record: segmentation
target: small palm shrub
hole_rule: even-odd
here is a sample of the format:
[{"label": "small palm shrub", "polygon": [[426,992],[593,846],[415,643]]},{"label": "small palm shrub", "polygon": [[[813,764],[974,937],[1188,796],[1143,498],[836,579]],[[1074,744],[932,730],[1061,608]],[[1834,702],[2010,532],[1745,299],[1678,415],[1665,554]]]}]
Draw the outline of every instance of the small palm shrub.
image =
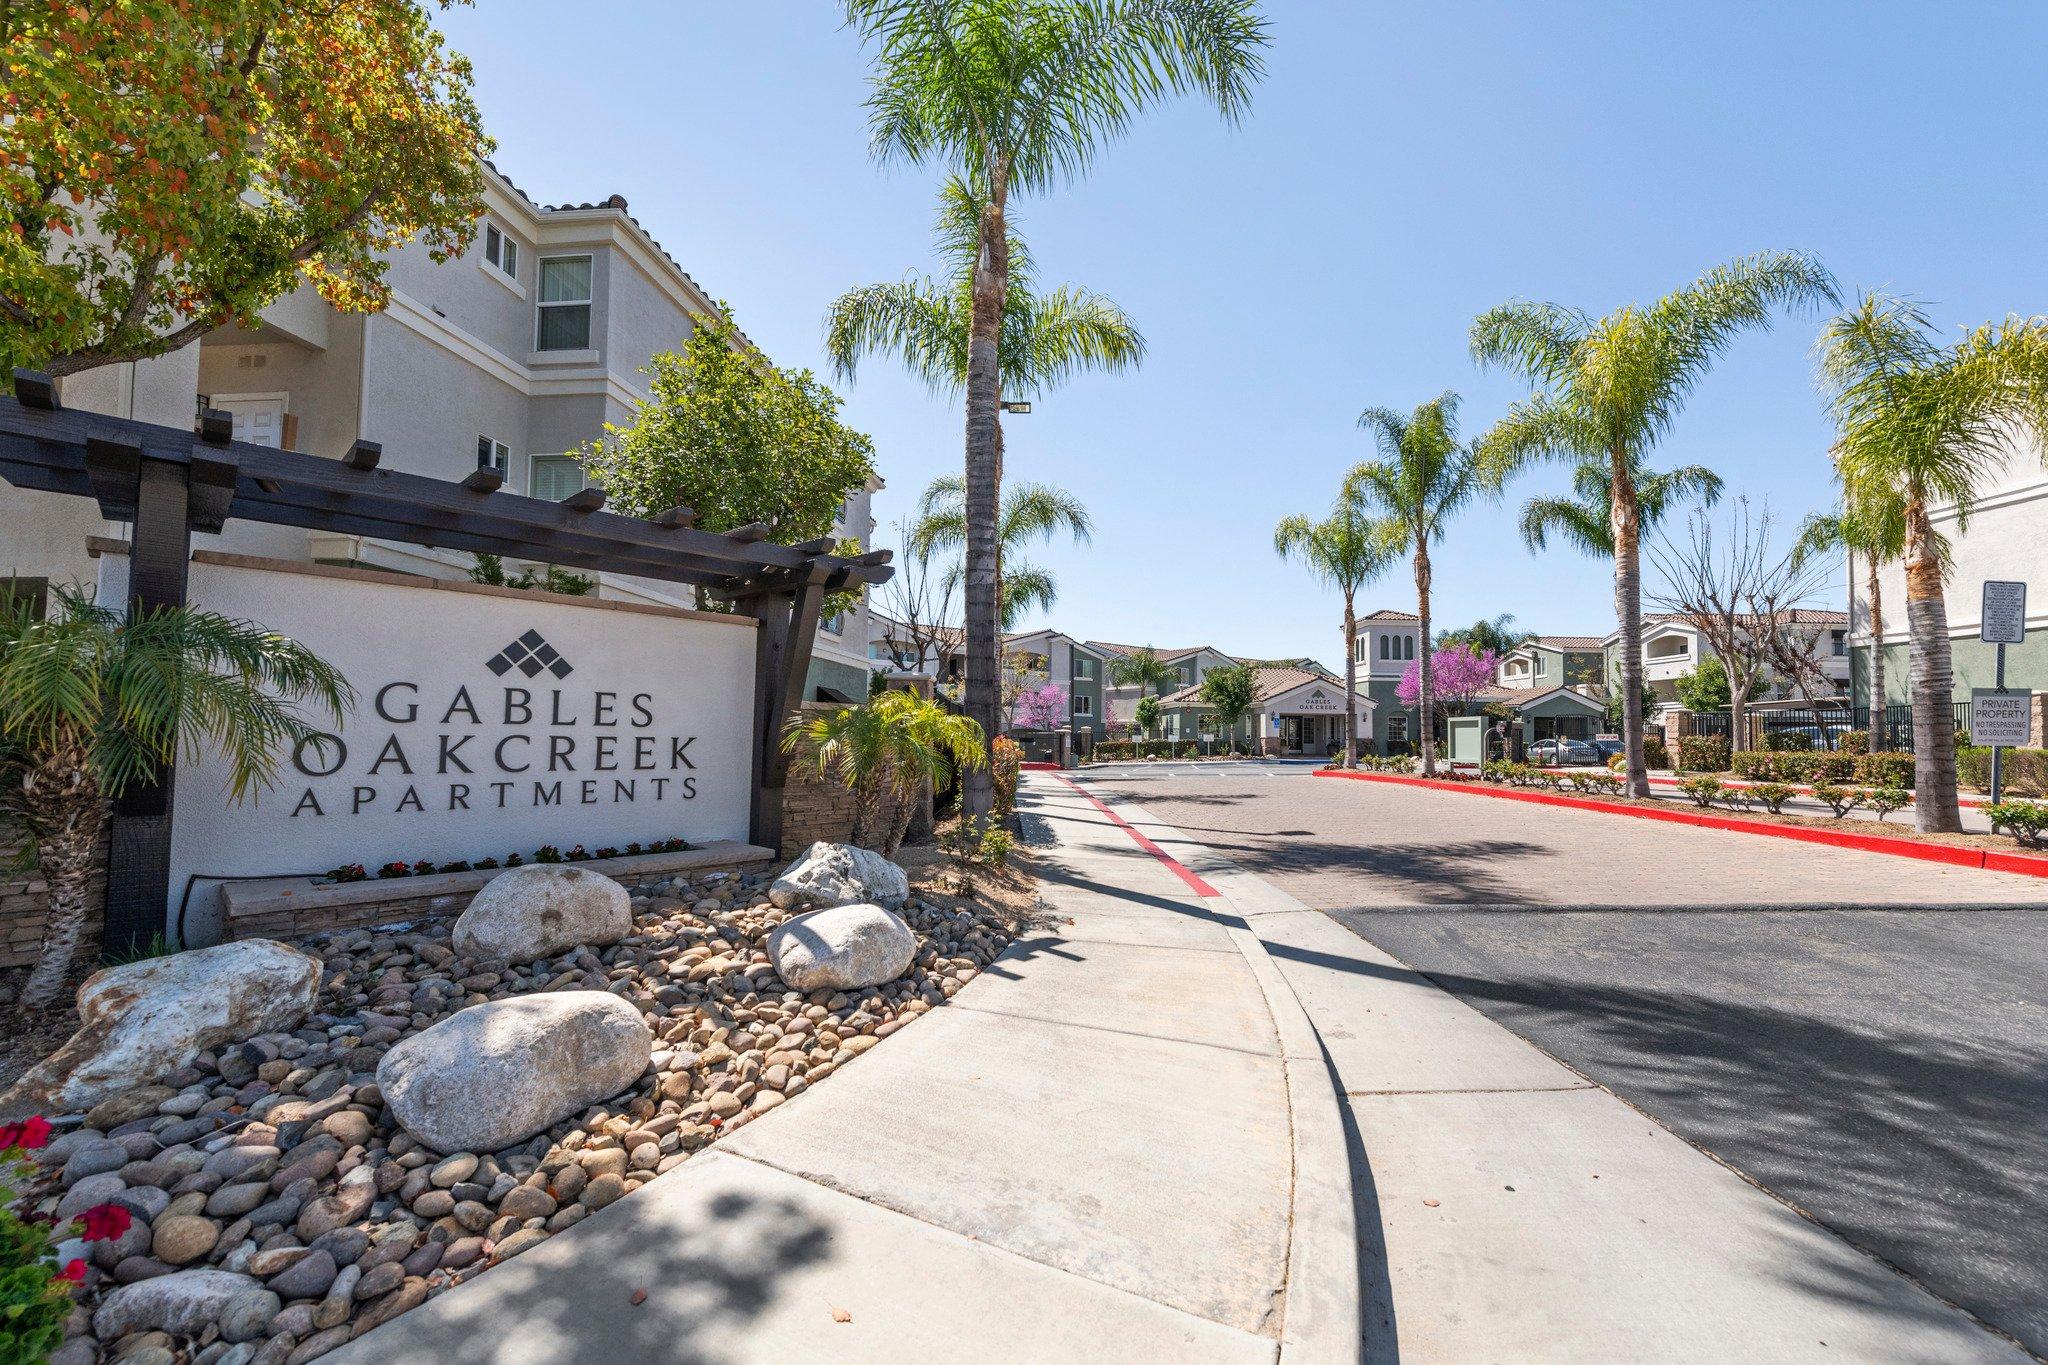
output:
[{"label": "small palm shrub", "polygon": [[1780,814],[1786,801],[1796,794],[1796,788],[1783,783],[1767,782],[1757,784],[1749,788],[1749,794],[1771,814]]},{"label": "small palm shrub", "polygon": [[89,913],[88,888],[94,852],[112,801],[131,788],[150,785],[180,751],[215,750],[227,760],[229,797],[236,802],[272,784],[280,757],[301,743],[319,745],[323,731],[300,714],[306,708],[339,721],[352,696],[340,673],[298,643],[243,620],[189,607],[163,608],[127,617],[75,592],[58,590],[50,614],[38,618],[26,600],[0,612],[0,807],[19,821],[48,887],[49,902],[40,953],[19,998],[30,1007],[48,1004],[65,982]]},{"label": "small palm shrub", "polygon": [[1813,796],[1829,807],[1837,819],[1844,818],[1851,811],[1863,803],[1864,795],[1860,790],[1821,782],[1812,788]]},{"label": "small palm shrub", "polygon": [[1728,770],[1730,759],[1729,740],[1723,736],[1696,735],[1680,737],[1677,767],[1682,771],[1698,773],[1720,773]]},{"label": "small palm shrub", "polygon": [[2048,805],[2029,801],[2002,801],[1983,808],[1991,822],[1993,830],[2007,833],[2025,847],[2041,849],[2048,840]]},{"label": "small palm shrub", "polygon": [[1865,794],[1865,804],[1876,814],[1880,823],[1891,813],[1912,804],[1913,796],[1901,786],[1878,786]]},{"label": "small palm shrub", "polygon": [[783,740],[784,751],[805,754],[823,779],[836,775],[854,794],[855,816],[852,843],[893,856],[901,845],[926,780],[940,786],[955,769],[978,767],[988,761],[981,728],[972,719],[951,713],[934,701],[908,692],[892,691],[822,715],[793,718]]},{"label": "small palm shrub", "polygon": [[1721,797],[1723,785],[1717,777],[1710,775],[1700,775],[1683,780],[1678,784],[1681,792],[1689,799],[1702,808],[1709,808]]}]

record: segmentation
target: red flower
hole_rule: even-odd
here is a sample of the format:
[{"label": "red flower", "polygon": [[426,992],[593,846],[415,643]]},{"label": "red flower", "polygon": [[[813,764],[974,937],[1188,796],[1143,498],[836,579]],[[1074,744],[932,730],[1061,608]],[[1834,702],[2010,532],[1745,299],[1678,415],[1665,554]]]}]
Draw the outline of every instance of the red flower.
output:
[{"label": "red flower", "polygon": [[19,1123],[0,1125],[0,1150],[19,1148],[24,1151],[38,1149],[46,1145],[52,1129],[49,1123],[43,1116],[37,1115]]},{"label": "red flower", "polygon": [[82,1259],[74,1258],[65,1265],[59,1273],[58,1278],[77,1284],[82,1283],[86,1275],[86,1262]]},{"label": "red flower", "polygon": [[107,1203],[88,1208],[78,1219],[82,1227],[81,1237],[88,1242],[118,1238],[130,1229],[133,1219],[131,1211],[122,1205]]}]

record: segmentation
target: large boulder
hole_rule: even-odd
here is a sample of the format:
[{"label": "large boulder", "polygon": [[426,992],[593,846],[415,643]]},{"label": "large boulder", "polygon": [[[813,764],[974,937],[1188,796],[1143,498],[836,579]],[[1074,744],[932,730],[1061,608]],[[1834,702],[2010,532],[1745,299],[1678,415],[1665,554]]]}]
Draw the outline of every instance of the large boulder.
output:
[{"label": "large boulder", "polygon": [[770,889],[770,900],[780,908],[795,909],[869,903],[896,910],[909,896],[908,878],[903,869],[876,852],[854,846],[821,841],[814,844],[776,879]]},{"label": "large boulder", "polygon": [[769,958],[784,982],[797,991],[862,989],[895,980],[911,967],[917,948],[915,936],[899,917],[876,904],[855,904],[816,910],[788,920],[771,933],[768,945]]},{"label": "large boulder", "polygon": [[217,1326],[226,1340],[239,1343],[260,1336],[279,1310],[280,1297],[249,1276],[217,1269],[199,1267],[126,1284],[112,1290],[93,1314],[93,1334],[105,1343],[135,1332],[160,1331],[180,1336],[197,1336]]},{"label": "large boulder", "polygon": [[320,960],[274,940],[252,939],[107,968],[92,975],[77,993],[81,1026],[63,1046],[24,1076],[0,1098],[0,1116],[34,1112],[78,1112],[131,1089],[157,1082],[163,1074],[189,1064],[200,1052],[261,1034],[294,1029],[316,1003],[321,976]]},{"label": "large boulder", "polygon": [[476,960],[521,961],[549,957],[578,947],[610,945],[623,939],[632,929],[630,897],[622,885],[608,877],[573,865],[531,865],[505,871],[485,884],[455,923],[452,943],[457,952]]},{"label": "large boulder", "polygon": [[499,1000],[472,1006],[392,1046],[375,1072],[386,1104],[410,1136],[440,1152],[488,1152],[511,1146],[630,1086],[648,1066],[653,1035],[637,1009],[609,992],[571,991]]}]

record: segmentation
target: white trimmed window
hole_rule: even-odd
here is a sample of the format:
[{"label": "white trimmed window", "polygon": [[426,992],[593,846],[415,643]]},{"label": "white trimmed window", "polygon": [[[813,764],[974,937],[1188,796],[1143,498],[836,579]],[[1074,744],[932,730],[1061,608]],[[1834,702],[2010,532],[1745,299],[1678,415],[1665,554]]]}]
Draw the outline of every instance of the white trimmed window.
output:
[{"label": "white trimmed window", "polygon": [[477,439],[476,450],[476,467],[480,469],[495,469],[502,477],[509,472],[509,448],[504,442],[495,440],[489,436],[480,434]]},{"label": "white trimmed window", "polygon": [[518,243],[492,222],[486,221],[483,234],[484,242],[484,259],[508,278],[517,279]]},{"label": "white trimmed window", "polygon": [[1087,695],[1074,695],[1073,700],[1073,715],[1078,716],[1093,716],[1093,698]]},{"label": "white trimmed window", "polygon": [[583,489],[585,485],[583,470],[580,462],[566,455],[535,455],[529,460],[529,496],[541,499],[560,501]]},{"label": "white trimmed window", "polygon": [[1386,738],[1389,743],[1405,743],[1408,739],[1408,715],[1397,713],[1388,717]]},{"label": "white trimmed window", "polygon": [[588,349],[591,341],[592,257],[584,255],[541,259],[540,268],[536,349],[543,352]]}]

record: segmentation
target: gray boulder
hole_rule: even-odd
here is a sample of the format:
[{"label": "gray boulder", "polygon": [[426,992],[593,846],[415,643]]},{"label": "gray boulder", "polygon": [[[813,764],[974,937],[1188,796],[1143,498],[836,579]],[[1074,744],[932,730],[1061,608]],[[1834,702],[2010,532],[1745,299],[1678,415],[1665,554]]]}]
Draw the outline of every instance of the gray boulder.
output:
[{"label": "gray boulder", "polygon": [[784,982],[797,991],[861,989],[895,980],[910,968],[918,946],[914,935],[899,917],[876,904],[852,904],[813,911],[788,920],[771,933],[768,945],[769,958]]},{"label": "gray boulder", "polygon": [[776,879],[770,889],[770,900],[779,908],[794,909],[868,903],[894,910],[908,898],[910,884],[903,869],[876,852],[854,846],[821,841],[814,844]]},{"label": "gray boulder", "polygon": [[630,1086],[647,1069],[653,1038],[639,1010],[613,994],[596,991],[574,991],[498,1000],[472,1006],[393,1046],[377,1067],[377,1081],[386,1104],[410,1136],[440,1152],[489,1152],[513,1145]]},{"label": "gray boulder", "polygon": [[280,1299],[251,1277],[219,1269],[203,1268],[185,1270],[114,1288],[93,1315],[93,1334],[104,1342],[126,1334],[145,1331],[161,1331],[180,1336],[199,1336],[210,1326],[219,1325],[229,1341],[243,1341],[260,1334],[279,1310]]},{"label": "gray boulder", "polygon": [[540,864],[511,869],[496,876],[477,893],[455,924],[452,943],[457,952],[476,960],[521,961],[549,957],[582,946],[603,946],[621,941],[632,929],[630,897],[622,885],[608,877],[576,866]]},{"label": "gray boulder", "polygon": [[188,1064],[203,1051],[260,1034],[292,1030],[308,1015],[318,996],[322,968],[317,958],[273,940],[252,939],[107,968],[92,975],[78,991],[81,1026],[63,1046],[24,1076],[0,1098],[0,1117],[33,1112],[69,1113],[85,1110]]}]

